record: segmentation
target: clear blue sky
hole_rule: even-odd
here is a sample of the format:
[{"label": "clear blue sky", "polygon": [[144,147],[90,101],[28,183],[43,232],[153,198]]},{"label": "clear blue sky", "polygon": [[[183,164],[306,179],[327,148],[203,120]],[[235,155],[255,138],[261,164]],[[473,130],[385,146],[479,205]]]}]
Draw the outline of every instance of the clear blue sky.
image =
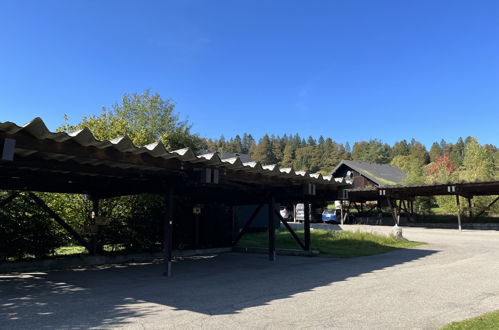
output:
[{"label": "clear blue sky", "polygon": [[180,115],[193,123],[193,130],[206,137],[233,136],[247,131],[258,138],[263,134],[298,133],[303,136],[328,136],[339,142],[365,140],[377,138],[389,143],[414,137],[427,145],[442,138],[454,143],[458,136],[476,136],[481,143],[499,144],[499,1],[418,0],[312,1],[201,1],[12,1],[0,1],[0,121],[12,121],[22,124],[37,116],[42,117],[52,130],[61,125],[65,113],[74,122],[118,101],[124,93],[141,92],[147,88],[175,101]]}]

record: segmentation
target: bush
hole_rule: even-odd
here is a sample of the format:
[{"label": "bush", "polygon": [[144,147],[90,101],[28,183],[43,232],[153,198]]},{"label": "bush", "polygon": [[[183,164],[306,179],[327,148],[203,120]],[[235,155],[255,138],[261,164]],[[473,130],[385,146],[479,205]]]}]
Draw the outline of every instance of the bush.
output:
[{"label": "bush", "polygon": [[[68,237],[63,234],[54,220],[30,201],[28,197],[22,195],[0,210],[0,260],[4,261],[11,258],[20,259],[32,256],[39,258],[52,254],[57,247],[69,243]],[[6,197],[6,194],[2,194],[2,197]]]}]

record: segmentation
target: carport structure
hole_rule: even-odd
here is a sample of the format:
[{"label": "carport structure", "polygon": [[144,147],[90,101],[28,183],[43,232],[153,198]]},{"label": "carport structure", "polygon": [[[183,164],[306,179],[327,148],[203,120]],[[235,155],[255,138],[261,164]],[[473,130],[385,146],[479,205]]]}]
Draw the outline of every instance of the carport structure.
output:
[{"label": "carport structure", "polygon": [[[73,133],[51,132],[40,118],[36,118],[23,127],[10,122],[0,123],[0,190],[13,190],[11,195],[0,203],[0,207],[12,200],[19,191],[28,191],[33,200],[91,252],[95,252],[91,243],[85,240],[31,191],[87,194],[93,202],[93,216],[98,215],[100,199],[112,197],[145,193],[159,194],[165,197],[164,240],[165,261],[167,266],[166,273],[171,274],[172,244],[172,223],[182,219],[173,219],[173,209],[176,196],[183,196],[196,203],[213,203],[222,202],[228,205],[268,204],[269,248],[269,260],[275,260],[275,245],[274,216],[279,216],[276,207],[277,203],[287,204],[298,202],[323,202],[337,199],[338,189],[343,186],[329,177],[272,165],[263,166],[257,162],[244,163],[237,157],[221,160],[217,153],[198,156],[189,148],[168,152],[161,142],[137,148],[127,136],[112,140],[98,141],[88,128]],[[310,225],[309,212],[305,212],[304,243],[292,230],[282,218],[281,220],[304,250],[310,249]],[[234,245],[252,221],[253,215],[234,240]]]},{"label": "carport structure", "polygon": [[498,195],[482,212],[476,215],[477,218],[482,214],[499,200],[499,180],[492,181],[463,182],[428,184],[404,186],[388,186],[372,187],[364,189],[356,189],[345,191],[344,196],[350,202],[357,203],[355,202],[363,203],[369,201],[377,201],[379,206],[382,201],[386,200],[388,205],[391,209],[392,215],[396,224],[400,224],[400,219],[401,211],[404,211],[408,217],[414,216],[413,202],[416,196],[435,196],[446,195],[455,196],[456,200],[457,212],[458,229],[461,230],[461,220],[462,210],[459,197],[466,198],[468,205],[467,207],[469,219],[473,217],[472,199],[476,196],[494,196]]}]

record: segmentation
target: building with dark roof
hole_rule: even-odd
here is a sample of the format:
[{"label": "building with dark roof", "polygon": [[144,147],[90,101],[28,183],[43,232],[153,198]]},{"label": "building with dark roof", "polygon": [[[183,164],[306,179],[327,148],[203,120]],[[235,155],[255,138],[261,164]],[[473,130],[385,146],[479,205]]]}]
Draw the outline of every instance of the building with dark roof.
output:
[{"label": "building with dark roof", "polygon": [[352,184],[354,189],[368,187],[375,187],[397,185],[402,184],[406,176],[406,173],[397,167],[386,164],[379,164],[366,162],[342,160],[331,173],[332,177],[336,180],[343,179],[348,183]]}]

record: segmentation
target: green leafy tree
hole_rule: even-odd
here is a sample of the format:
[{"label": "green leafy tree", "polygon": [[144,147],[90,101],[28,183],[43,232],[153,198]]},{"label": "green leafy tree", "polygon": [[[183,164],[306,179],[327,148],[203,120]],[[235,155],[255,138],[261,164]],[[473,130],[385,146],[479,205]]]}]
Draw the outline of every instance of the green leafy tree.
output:
[{"label": "green leafy tree", "polygon": [[406,140],[405,139],[401,141],[394,144],[393,149],[393,155],[394,157],[399,156],[406,156],[410,154],[409,146]]},{"label": "green leafy tree", "polygon": [[[103,108],[100,116],[92,115],[84,118],[76,125],[70,125],[66,117],[64,126],[60,127],[59,131],[73,132],[88,127],[97,139],[108,140],[127,135],[135,145],[141,146],[160,141],[164,143],[166,148],[172,150],[187,147],[197,149],[209,143],[190,133],[191,126],[185,121],[180,121],[178,115],[174,113],[174,103],[168,99],[163,99],[158,93],[152,94],[147,90],[140,94],[125,94],[120,103],[113,105],[111,109]],[[128,196],[118,198],[102,200],[100,204],[100,213],[113,219],[113,224],[121,223],[123,225],[113,228],[122,232],[129,232],[130,236],[122,235],[116,235],[128,240],[139,236],[140,229],[148,223],[153,228],[158,221],[157,214],[162,214],[162,202],[159,196]],[[90,222],[90,202],[80,195],[62,194],[43,194],[44,201],[79,231],[85,233],[85,229]],[[148,220],[134,229],[133,218],[125,217],[121,211],[128,210],[126,214],[135,214],[141,206],[148,212],[142,212],[141,217]],[[107,230],[100,239],[103,245],[112,236],[112,231]],[[124,245],[137,249],[141,242],[137,241],[133,245],[129,242]],[[146,204],[138,203],[139,199]],[[142,238],[141,243],[146,243]],[[155,245],[152,242],[149,246]],[[129,226],[124,226],[125,222]]]},{"label": "green leafy tree", "polygon": [[441,145],[436,142],[434,142],[429,152],[430,162],[433,162],[443,155],[444,151],[441,146]]},{"label": "green leafy tree", "polygon": [[272,146],[270,138],[268,135],[264,135],[264,137],[260,140],[259,144],[254,147],[250,154],[253,159],[265,165],[272,164],[276,163],[276,161],[272,151]]},{"label": "green leafy tree", "polygon": [[[407,174],[403,182],[404,185],[418,185],[424,183],[425,178],[424,167],[421,159],[412,155],[401,155],[394,157],[390,164],[399,168],[403,170]],[[431,205],[432,205],[430,197],[416,197],[414,201],[414,205],[415,209],[418,214],[431,214]]]},{"label": "green leafy tree", "polygon": [[[499,174],[496,168],[495,163],[494,156],[486,147],[479,144],[476,138],[468,137],[466,141],[462,166],[459,172],[459,179],[465,181],[485,181],[499,179]],[[478,213],[485,209],[488,204],[498,196],[480,196],[473,199],[473,206]],[[499,212],[499,206],[495,205],[492,211]]]},{"label": "green leafy tree", "polygon": [[284,150],[284,152],[283,159],[281,163],[281,166],[286,167],[293,167],[293,165],[295,158],[295,154],[293,146],[291,144],[287,144]]},{"label": "green leafy tree", "polygon": [[399,168],[406,173],[406,177],[404,180],[404,184],[422,184],[425,179],[422,163],[420,159],[414,156],[408,155],[404,156],[401,155],[394,157],[390,164]]},{"label": "green leafy tree", "polygon": [[423,164],[427,164],[430,162],[430,158],[428,153],[424,145],[414,139],[412,139],[410,144],[409,147],[409,153],[412,157],[416,158]]},{"label": "green leafy tree", "polygon": [[352,155],[352,159],[357,161],[361,161],[375,163],[386,164],[390,162],[391,158],[391,148],[388,144],[384,144],[378,140],[374,139],[367,142],[363,141],[359,143],[355,143],[353,148]]},{"label": "green leafy tree", "polygon": [[475,138],[469,138],[465,148],[462,166],[459,175],[459,179],[465,181],[492,180],[496,178],[497,174],[495,170],[495,162],[493,157],[484,146],[481,146]]},{"label": "green leafy tree", "polygon": [[109,140],[126,135],[132,140],[135,145],[142,146],[159,141],[163,142],[167,148],[172,150],[187,147],[198,149],[201,145],[201,140],[198,136],[191,133],[191,125],[186,121],[181,121],[178,116],[174,111],[175,103],[169,99],[164,99],[157,93],[151,94],[149,88],[141,94],[125,94],[122,98],[121,103],[117,103],[110,108],[103,107],[102,112],[100,116],[91,115],[83,118],[77,125],[69,125],[67,116],[65,119],[65,125],[59,128],[59,131],[65,131],[70,132],[79,130],[88,127],[97,139],[104,140]]},{"label": "green leafy tree", "polygon": [[450,154],[451,159],[456,163],[456,166],[461,167],[464,158],[464,154],[466,145],[461,137],[460,136],[456,144],[446,146],[449,148]]}]

